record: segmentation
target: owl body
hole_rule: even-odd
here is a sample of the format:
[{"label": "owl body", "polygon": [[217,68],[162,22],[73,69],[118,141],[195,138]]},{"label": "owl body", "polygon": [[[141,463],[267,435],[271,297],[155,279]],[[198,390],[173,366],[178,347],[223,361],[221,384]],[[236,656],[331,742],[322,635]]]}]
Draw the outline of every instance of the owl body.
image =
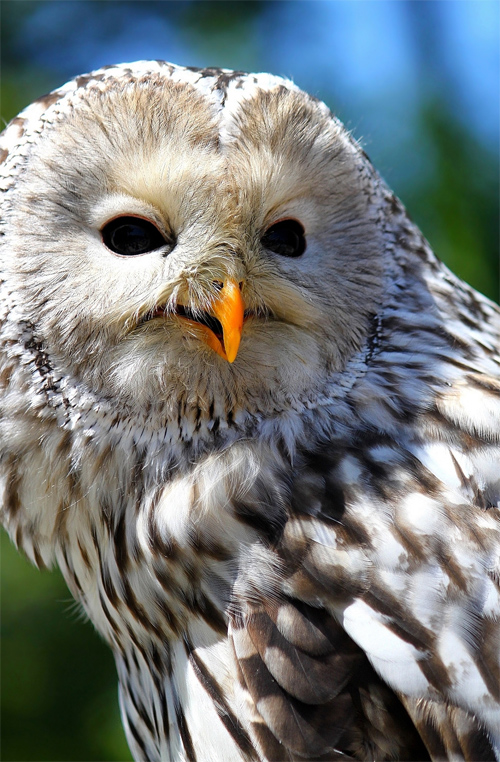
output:
[{"label": "owl body", "polygon": [[500,399],[500,309],[452,275],[438,260],[352,138],[323,105],[280,78],[219,70],[193,70],[158,62],[138,62],[82,76],[27,108],[2,134],[1,422],[2,520],[16,544],[38,566],[58,563],[73,594],[116,654],[123,722],[136,760],[500,759]]}]

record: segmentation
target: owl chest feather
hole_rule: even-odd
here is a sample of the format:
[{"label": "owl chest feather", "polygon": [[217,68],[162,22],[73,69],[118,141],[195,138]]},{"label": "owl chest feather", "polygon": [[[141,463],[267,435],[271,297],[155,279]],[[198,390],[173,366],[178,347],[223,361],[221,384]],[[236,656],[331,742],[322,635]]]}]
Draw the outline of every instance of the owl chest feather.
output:
[{"label": "owl chest feather", "polygon": [[[494,728],[499,707],[493,697],[495,661],[485,669],[480,651],[462,654],[462,665],[455,679],[449,677],[450,664],[443,662],[444,645],[451,639],[461,643],[463,622],[456,621],[456,601],[471,601],[483,614],[483,635],[475,633],[474,644],[486,640],[500,603],[492,571],[499,540],[494,515],[473,509],[468,528],[456,529],[463,511],[456,487],[458,472],[443,474],[450,455],[433,458],[440,471],[440,480],[424,465],[428,452],[403,452],[395,442],[359,449],[331,443],[329,452],[299,450],[294,465],[275,448],[243,440],[204,456],[160,485],[134,477],[131,494],[118,501],[116,490],[103,490],[85,512],[81,510],[90,493],[73,507],[81,512],[68,537],[77,539],[58,552],[59,562],[73,591],[115,652],[119,672],[122,713],[132,748],[138,759],[215,759],[222,748],[226,759],[254,759],[279,759],[280,744],[287,742],[292,755],[350,754],[395,755],[411,748],[422,759],[425,755],[398,695],[424,697],[430,703],[440,701],[444,687],[454,701],[468,682],[469,694],[457,702],[467,710],[483,715]],[[487,523],[491,533],[487,546],[481,545],[466,580],[460,567],[465,553],[472,559],[475,532]],[[382,708],[376,722],[360,699],[363,694]],[[426,480],[433,497],[421,495],[421,481]],[[383,741],[376,724],[390,733],[391,741]]]},{"label": "owl chest feather", "polygon": [[[237,596],[238,579],[252,566],[252,583],[260,595],[276,593],[279,577],[278,566],[268,548],[270,536],[263,540],[262,527],[280,529],[279,513],[287,500],[283,466],[270,451],[264,454],[251,443],[242,443],[201,459],[198,464],[172,476],[165,485],[143,485],[130,497],[117,500],[113,488],[101,490],[89,504],[90,490],[70,508],[74,515],[65,517],[64,538],[72,538],[56,551],[60,565],[72,591],[115,653],[119,676],[122,713],[131,747],[138,759],[151,760],[178,759],[230,760],[254,758],[249,733],[243,729],[235,657],[228,630],[239,607]],[[264,484],[275,470],[279,478],[272,495]],[[107,463],[107,474],[112,474],[111,462]],[[245,592],[242,588],[238,594],[243,601]],[[137,474],[132,481],[138,486]]]},{"label": "owl chest feather", "polygon": [[[291,759],[346,754],[360,758],[409,755],[424,760],[426,753],[411,722],[432,728],[444,699],[460,714],[463,732],[487,747],[498,730],[498,594],[498,450],[494,433],[482,433],[468,416],[460,380],[437,396],[429,413],[408,404],[411,426],[402,427],[398,409],[385,404],[380,372],[348,393],[367,420],[346,431],[342,424],[342,400],[249,431],[229,427],[225,441],[216,432],[205,447],[183,451],[183,429],[174,438],[166,427],[161,439],[148,437],[147,426],[132,425],[83,402],[70,420],[63,404],[63,425],[44,424],[43,447],[32,446],[32,421],[26,417],[11,429],[10,450],[27,454],[6,462],[4,507],[12,535],[36,563],[49,562],[54,553],[72,591],[114,651],[120,676],[122,716],[135,757],[144,760],[185,759],[238,759],[280,759],[285,745]],[[478,378],[476,387],[485,410],[495,413],[495,389]],[[380,400],[378,407],[362,408],[367,398]],[[438,413],[446,424],[436,433],[434,420]],[[422,715],[417,699],[428,707]]]}]

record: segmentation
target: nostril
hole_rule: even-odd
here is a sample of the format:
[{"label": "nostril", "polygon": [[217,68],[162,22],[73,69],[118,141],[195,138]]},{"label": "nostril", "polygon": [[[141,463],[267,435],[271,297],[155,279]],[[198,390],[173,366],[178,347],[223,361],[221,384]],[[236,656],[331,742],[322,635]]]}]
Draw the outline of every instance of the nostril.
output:
[{"label": "nostril", "polygon": [[[217,280],[213,280],[212,283],[213,287],[219,292],[222,291],[227,283],[223,281]],[[237,283],[239,290],[242,291],[244,285],[244,281],[241,281]],[[236,286],[236,282],[229,279],[229,281],[233,283],[234,286]]]}]

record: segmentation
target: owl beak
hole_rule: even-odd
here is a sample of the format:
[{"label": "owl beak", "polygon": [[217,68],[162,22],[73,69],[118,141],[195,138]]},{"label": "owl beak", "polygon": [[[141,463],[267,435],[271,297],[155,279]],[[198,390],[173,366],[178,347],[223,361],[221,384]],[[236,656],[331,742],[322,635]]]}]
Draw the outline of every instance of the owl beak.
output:
[{"label": "owl beak", "polygon": [[221,324],[223,332],[223,342],[219,340],[211,330],[206,332],[206,342],[222,357],[231,363],[235,360],[239,348],[244,318],[244,305],[241,293],[241,284],[231,279],[227,279],[219,289],[211,312]]},{"label": "owl beak", "polygon": [[[175,311],[176,316],[190,326],[191,330],[222,358],[230,363],[234,362],[238,352],[245,314],[243,299],[241,293],[241,284],[229,278],[224,281],[213,281],[217,291],[211,305],[211,309],[205,312],[201,312],[184,305],[178,304]],[[146,320],[169,317],[164,306],[160,306],[146,315]]]}]

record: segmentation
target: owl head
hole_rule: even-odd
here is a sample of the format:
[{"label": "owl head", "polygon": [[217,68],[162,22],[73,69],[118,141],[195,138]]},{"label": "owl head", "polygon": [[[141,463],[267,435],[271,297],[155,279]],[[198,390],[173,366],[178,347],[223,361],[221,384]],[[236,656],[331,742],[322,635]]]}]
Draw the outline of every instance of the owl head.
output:
[{"label": "owl head", "polygon": [[379,309],[384,277],[384,198],[362,151],[324,105],[281,78],[220,70],[193,70],[155,61],[110,67],[79,78],[28,107],[3,133],[3,267],[9,306],[7,320],[16,320],[56,379],[71,378],[82,388],[130,408],[146,409],[159,403],[176,415],[180,404],[206,412],[221,404],[237,415],[241,408],[258,415],[278,411],[320,391],[325,379],[344,369],[366,342],[372,317]]}]

